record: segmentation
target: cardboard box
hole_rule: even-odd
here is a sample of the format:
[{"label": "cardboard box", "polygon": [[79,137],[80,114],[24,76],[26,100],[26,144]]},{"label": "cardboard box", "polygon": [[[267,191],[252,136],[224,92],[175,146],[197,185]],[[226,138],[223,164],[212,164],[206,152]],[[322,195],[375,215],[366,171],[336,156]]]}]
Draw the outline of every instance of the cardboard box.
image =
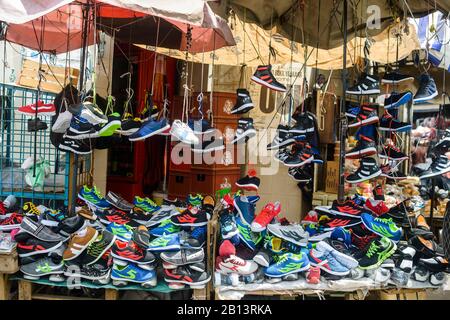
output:
[{"label": "cardboard box", "polygon": [[325,192],[330,193],[337,194],[338,192],[339,176],[339,162],[337,161],[328,161],[326,164],[326,173],[325,188]]}]

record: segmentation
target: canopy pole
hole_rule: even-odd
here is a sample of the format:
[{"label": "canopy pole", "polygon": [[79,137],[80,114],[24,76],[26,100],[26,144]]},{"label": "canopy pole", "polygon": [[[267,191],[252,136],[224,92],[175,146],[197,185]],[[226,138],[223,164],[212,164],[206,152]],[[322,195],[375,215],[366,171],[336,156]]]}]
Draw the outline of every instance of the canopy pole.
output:
[{"label": "canopy pole", "polygon": [[348,0],[343,0],[343,41],[343,59],[342,82],[342,94],[340,106],[340,124],[339,131],[340,145],[339,168],[339,176],[338,197],[338,201],[341,202],[343,201],[345,196],[344,191],[344,177],[345,155],[345,148],[346,126],[345,110],[346,104],[347,77],[347,23],[348,11],[347,13]]}]

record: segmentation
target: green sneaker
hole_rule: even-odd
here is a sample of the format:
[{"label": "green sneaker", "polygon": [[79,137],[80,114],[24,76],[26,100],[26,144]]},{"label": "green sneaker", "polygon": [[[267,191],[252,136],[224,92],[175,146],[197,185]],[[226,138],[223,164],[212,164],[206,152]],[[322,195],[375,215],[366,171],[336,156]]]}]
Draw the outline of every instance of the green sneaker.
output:
[{"label": "green sneaker", "polygon": [[255,250],[256,246],[263,241],[265,235],[265,231],[260,233],[256,233],[252,232],[250,226],[247,224],[242,222],[240,217],[238,215],[235,220],[236,222],[237,227],[239,231],[239,237],[250,249]]},{"label": "green sneaker", "polygon": [[147,197],[143,198],[136,196],[133,201],[134,206],[135,206],[143,210],[144,212],[151,213],[155,212],[161,209],[155,202],[148,198]]},{"label": "green sneaker", "polygon": [[381,237],[383,238],[373,240],[367,249],[365,254],[359,261],[359,267],[362,269],[374,269],[380,267],[383,262],[391,256],[393,255],[397,248],[396,244],[390,240],[386,237]]},{"label": "green sneaker", "polygon": [[103,137],[108,137],[113,135],[117,130],[121,128],[121,118],[119,113],[113,113],[108,116],[108,122],[105,124],[101,124],[94,126],[98,134],[98,136]]}]

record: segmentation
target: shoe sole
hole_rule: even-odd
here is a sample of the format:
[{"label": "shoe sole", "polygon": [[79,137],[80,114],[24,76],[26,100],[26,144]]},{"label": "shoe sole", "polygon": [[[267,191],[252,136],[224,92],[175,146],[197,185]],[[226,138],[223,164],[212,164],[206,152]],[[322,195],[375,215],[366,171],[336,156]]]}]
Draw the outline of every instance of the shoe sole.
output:
[{"label": "shoe sole", "polygon": [[397,245],[391,241],[392,247],[390,250],[382,254],[382,257],[380,261],[379,261],[374,265],[369,266],[365,267],[359,266],[360,269],[365,270],[369,270],[379,268],[387,258],[389,258],[396,251],[397,247]]},{"label": "shoe sole", "polygon": [[[208,221],[204,222],[196,223],[179,223],[172,221],[173,224],[178,226],[182,226],[197,227],[207,225]],[[161,219],[160,223],[162,221]]]},{"label": "shoe sole", "polygon": [[288,164],[284,162],[282,163],[286,166],[291,168],[292,167],[300,167],[310,163],[314,161],[314,157],[313,156],[308,159],[300,163],[296,164]]},{"label": "shoe sole", "polygon": [[365,223],[364,219],[361,219],[361,220],[363,224],[367,229],[381,237],[385,237],[388,238],[395,246],[395,243],[399,241],[400,240],[395,240],[391,239],[385,235],[382,234],[374,230],[370,226]]},{"label": "shoe sole", "polygon": [[64,272],[63,270],[57,271],[52,271],[44,274],[38,275],[34,275],[24,272],[21,268],[20,271],[21,272],[26,276],[28,276],[30,280],[37,280],[41,277],[44,277],[50,275],[60,274],[64,274]]},{"label": "shoe sole", "polygon": [[139,130],[139,128],[134,128],[132,129],[126,130],[122,130],[118,129],[116,132],[121,135],[125,136],[129,136],[133,134]]},{"label": "shoe sole", "polygon": [[144,140],[150,137],[161,133],[169,129],[170,127],[170,125],[168,124],[164,127],[159,129],[145,135],[137,138],[129,138],[129,141],[139,141]]},{"label": "shoe sole", "polygon": [[414,78],[412,77],[407,77],[409,78],[405,78],[401,80],[383,80],[382,78],[381,83],[386,84],[397,84],[408,81],[414,81]]},{"label": "shoe sole", "polygon": [[124,278],[116,277],[111,274],[111,279],[116,281],[120,281],[128,283],[129,282],[139,284],[142,286],[146,285],[147,283],[149,286],[153,286],[153,287],[157,285],[157,280],[156,278],[154,279],[144,281],[140,281],[134,280],[128,278]]},{"label": "shoe sole", "polygon": [[[99,232],[98,230],[94,230],[96,231],[95,236],[91,239],[82,247],[76,250],[79,250],[79,253],[69,258],[64,258],[65,261],[69,261],[74,259],[81,255],[84,251],[85,250],[95,241],[99,234]],[[68,246],[67,249],[69,249]]]},{"label": "shoe sole", "polygon": [[381,127],[380,125],[379,129],[380,131],[393,132],[403,132],[410,131],[412,129],[412,125],[406,125],[406,126],[394,129],[393,128]]},{"label": "shoe sole", "polygon": [[[37,116],[55,116],[56,114],[56,112],[38,112]],[[16,113],[18,113],[22,115],[29,116],[30,116],[34,117],[35,115],[34,111],[33,113],[30,113],[24,112],[17,110],[16,109]]]},{"label": "shoe sole", "polygon": [[[106,124],[108,121],[108,119],[106,118],[99,117],[88,108],[86,107],[85,106],[83,111],[83,109],[80,111],[80,115],[83,114],[81,117],[93,124]],[[84,115],[83,112],[84,110],[85,111]]]},{"label": "shoe sole", "polygon": [[346,94],[351,95],[369,95],[380,94],[380,89],[371,89],[373,90],[357,91],[346,91]]},{"label": "shoe sole", "polygon": [[[238,108],[229,112],[232,114],[242,114],[246,113],[252,109],[254,108],[254,107],[253,103],[247,103],[245,104],[244,104]],[[242,110],[246,110],[245,112]]]},{"label": "shoe sole", "polygon": [[0,226],[0,231],[10,231],[15,229],[19,229],[20,228],[20,224],[15,224],[17,225],[8,225]]},{"label": "shoe sole", "polygon": [[112,247],[115,242],[117,238],[116,235],[113,234],[113,236],[112,240],[104,250],[98,255],[96,259],[91,262],[87,263],[86,264],[86,265],[90,265],[93,264],[99,260],[106,252],[108,250]]},{"label": "shoe sole", "polygon": [[151,264],[155,261],[149,261],[144,263],[142,262],[138,262],[134,260],[124,257],[118,255],[113,252],[111,252],[111,256],[116,259],[133,263],[138,265],[140,265],[138,266]]},{"label": "shoe sole", "polygon": [[434,177],[440,175],[445,174],[449,172],[450,172],[450,167],[447,168],[438,172],[427,174],[419,177],[419,179],[424,179]]},{"label": "shoe sole", "polygon": [[64,242],[59,242],[58,244],[53,247],[43,250],[36,251],[29,253],[22,254],[18,254],[18,256],[22,258],[25,257],[29,257],[35,255],[43,254],[44,253],[48,253],[53,251],[60,247],[63,243]]},{"label": "shoe sole", "polygon": [[330,208],[329,213],[334,215],[336,216],[347,217],[357,219],[361,219],[361,216],[359,215],[353,215],[343,212],[338,211]]},{"label": "shoe sole", "polygon": [[293,129],[287,131],[291,134],[304,135],[305,135],[305,134],[314,132],[316,130],[313,128],[309,128],[307,129],[303,130],[299,130]]},{"label": "shoe sole", "polygon": [[271,84],[264,81],[252,75],[251,80],[257,83],[275,91],[281,92],[285,92],[288,90],[286,89],[281,88],[271,85]]},{"label": "shoe sole", "polygon": [[357,152],[352,152],[345,154],[345,158],[350,159],[357,159],[377,154],[377,151],[375,147],[370,147],[368,148],[367,148]]},{"label": "shoe sole", "polygon": [[183,284],[191,286],[198,286],[203,285],[207,283],[211,280],[211,276],[210,275],[207,279],[197,282],[190,282],[182,280],[177,280],[164,277],[164,280],[169,283],[176,283]]},{"label": "shoe sole", "polygon": [[368,125],[377,123],[379,122],[379,118],[377,116],[373,116],[371,117],[366,119],[362,121],[358,122],[354,124],[350,124],[349,123],[348,128],[357,128],[359,127]]},{"label": "shoe sole", "polygon": [[291,274],[302,272],[308,270],[310,268],[310,264],[309,264],[304,267],[288,272],[280,275],[272,275],[265,272],[264,274],[269,277],[276,278],[284,277],[285,276]]},{"label": "shoe sole", "polygon": [[111,136],[121,127],[121,123],[118,119],[117,121],[113,121],[109,123],[98,132],[98,136],[101,137],[106,137]]},{"label": "shoe sole", "polygon": [[173,250],[181,250],[181,245],[169,245],[171,246],[167,246],[158,248],[150,248],[146,249],[149,251],[156,252],[161,252]]},{"label": "shoe sole", "polygon": [[242,134],[242,135],[232,140],[230,143],[231,144],[239,143],[239,142],[247,137],[250,139],[256,136],[256,131],[255,129],[251,129],[246,131]]},{"label": "shoe sole", "polygon": [[313,242],[318,242],[328,238],[331,236],[332,231],[324,231],[326,232],[316,234],[308,238],[308,241]]},{"label": "shoe sole", "polygon": [[106,284],[109,283],[110,279],[111,270],[108,270],[107,274],[101,277],[94,277],[83,275],[79,273],[64,272],[64,276],[68,277],[69,278],[76,278],[88,280],[93,281],[97,281],[102,284]]},{"label": "shoe sole", "polygon": [[432,94],[426,97],[418,99],[413,99],[413,104],[418,104],[426,102],[436,97],[437,95],[438,97],[438,93],[437,91]]},{"label": "shoe sole", "polygon": [[65,151],[74,153],[80,155],[87,155],[92,153],[92,150],[84,152],[79,151],[71,148],[71,147],[60,144],[58,147],[60,149]]},{"label": "shoe sole", "polygon": [[401,99],[396,102],[389,105],[385,105],[384,108],[386,110],[395,109],[411,101],[413,97],[411,92],[401,97]]},{"label": "shoe sole", "polygon": [[361,178],[358,180],[352,181],[348,181],[350,180],[345,179],[346,182],[353,184],[358,183],[372,179],[377,177],[381,175],[381,170],[380,170],[375,173],[367,177]]}]

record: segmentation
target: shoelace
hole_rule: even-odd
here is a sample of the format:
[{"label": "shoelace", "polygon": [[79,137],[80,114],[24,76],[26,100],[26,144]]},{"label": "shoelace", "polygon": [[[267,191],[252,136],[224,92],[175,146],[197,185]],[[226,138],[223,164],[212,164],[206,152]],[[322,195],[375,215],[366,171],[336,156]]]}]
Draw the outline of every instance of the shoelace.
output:
[{"label": "shoelace", "polygon": [[375,218],[374,221],[387,225],[391,225],[393,222],[392,218]]},{"label": "shoelace", "polygon": [[94,186],[92,190],[93,190],[94,194],[100,199],[103,199],[103,197],[100,192],[100,190],[99,192],[96,186]]},{"label": "shoelace", "polygon": [[374,242],[372,242],[366,254],[366,256],[370,258],[371,257],[376,253],[379,248],[379,246]]},{"label": "shoelace", "polygon": [[241,266],[243,266],[247,263],[245,261],[238,257],[234,257],[236,258],[230,258],[229,261],[233,264]]},{"label": "shoelace", "polygon": [[276,265],[278,266],[282,264],[286,261],[288,260],[289,256],[289,254],[284,254],[280,256],[279,257],[277,260]]},{"label": "shoelace", "polygon": [[154,201],[148,198],[144,198],[144,201],[151,206],[156,207],[157,205]]}]

